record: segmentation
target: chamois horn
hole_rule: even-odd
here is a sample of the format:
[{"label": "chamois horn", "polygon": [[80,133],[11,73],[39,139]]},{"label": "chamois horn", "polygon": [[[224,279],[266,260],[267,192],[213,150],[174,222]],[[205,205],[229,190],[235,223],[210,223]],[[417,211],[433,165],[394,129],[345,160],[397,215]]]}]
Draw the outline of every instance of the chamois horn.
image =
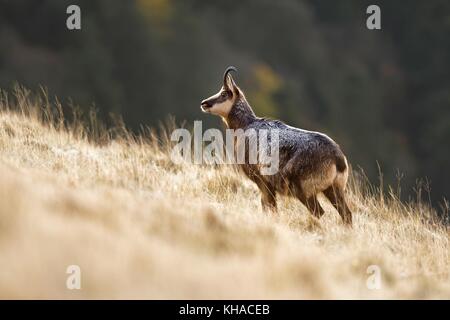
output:
[{"label": "chamois horn", "polygon": [[232,66],[231,66],[227,67],[227,68],[224,73],[223,79],[224,85],[226,85],[226,81],[228,74],[232,71],[236,72],[238,71],[236,67]]}]

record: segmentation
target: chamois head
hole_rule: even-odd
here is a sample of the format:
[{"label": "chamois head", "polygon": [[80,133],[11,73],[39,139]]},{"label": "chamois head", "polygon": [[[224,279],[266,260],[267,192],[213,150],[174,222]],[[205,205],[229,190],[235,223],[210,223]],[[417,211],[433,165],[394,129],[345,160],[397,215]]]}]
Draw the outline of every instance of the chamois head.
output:
[{"label": "chamois head", "polygon": [[206,99],[201,102],[201,108],[203,112],[218,115],[227,118],[227,117],[235,102],[240,93],[239,89],[235,83],[230,73],[232,71],[237,72],[236,68],[230,65],[225,71],[223,77],[223,85],[218,93]]}]

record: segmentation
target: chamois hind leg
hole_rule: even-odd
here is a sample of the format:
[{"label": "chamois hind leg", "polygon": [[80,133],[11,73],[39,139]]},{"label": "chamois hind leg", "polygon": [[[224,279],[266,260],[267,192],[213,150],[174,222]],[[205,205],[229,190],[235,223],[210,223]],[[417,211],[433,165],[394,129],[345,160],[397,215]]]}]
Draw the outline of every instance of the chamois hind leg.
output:
[{"label": "chamois hind leg", "polygon": [[320,218],[324,213],[324,211],[317,199],[317,195],[315,195],[311,196],[307,199],[302,190],[297,190],[296,195],[296,196],[306,207],[315,217]]},{"label": "chamois hind leg", "polygon": [[344,223],[351,226],[352,224],[352,213],[348,207],[346,202],[345,199],[343,189],[337,186],[331,186],[324,191],[323,190],[324,195],[329,199],[331,203],[336,209],[340,215]]},{"label": "chamois hind leg", "polygon": [[316,218],[320,218],[324,213],[324,209],[321,206],[318,200],[316,195],[307,198],[306,201],[306,206],[310,211]]}]

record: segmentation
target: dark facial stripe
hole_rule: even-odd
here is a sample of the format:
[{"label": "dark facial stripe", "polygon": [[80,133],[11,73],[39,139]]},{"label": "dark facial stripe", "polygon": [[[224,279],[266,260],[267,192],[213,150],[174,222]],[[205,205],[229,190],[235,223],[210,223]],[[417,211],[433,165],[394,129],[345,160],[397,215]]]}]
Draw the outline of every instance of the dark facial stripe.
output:
[{"label": "dark facial stripe", "polygon": [[227,90],[221,92],[221,96],[220,94],[219,97],[212,99],[207,101],[211,106],[217,104],[219,104],[226,101],[226,100],[231,99],[232,95],[231,91]]}]

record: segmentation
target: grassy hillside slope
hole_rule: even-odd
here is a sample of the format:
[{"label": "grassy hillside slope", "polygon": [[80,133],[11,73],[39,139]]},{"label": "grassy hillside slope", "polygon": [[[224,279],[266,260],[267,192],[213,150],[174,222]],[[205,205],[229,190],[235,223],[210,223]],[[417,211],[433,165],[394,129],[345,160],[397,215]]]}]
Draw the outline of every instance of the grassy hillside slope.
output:
[{"label": "grassy hillside slope", "polygon": [[[320,222],[311,217],[299,202],[289,199],[281,200],[279,214],[272,215],[261,212],[257,187],[229,166],[174,165],[168,155],[170,145],[151,136],[133,138],[123,132],[112,140],[93,123],[89,131],[79,123],[63,124],[55,107],[21,90],[14,99],[3,94],[0,102],[0,298],[290,298],[450,298],[450,229],[436,220],[433,213],[423,204],[403,205],[392,195],[381,196],[360,179],[353,177],[349,191],[350,205],[355,212],[353,229],[345,228],[333,208],[322,198],[326,212]],[[68,265],[78,265],[81,269],[81,290],[67,290],[66,284]],[[370,290],[366,284],[370,264],[380,267],[382,279],[380,290]]]}]

